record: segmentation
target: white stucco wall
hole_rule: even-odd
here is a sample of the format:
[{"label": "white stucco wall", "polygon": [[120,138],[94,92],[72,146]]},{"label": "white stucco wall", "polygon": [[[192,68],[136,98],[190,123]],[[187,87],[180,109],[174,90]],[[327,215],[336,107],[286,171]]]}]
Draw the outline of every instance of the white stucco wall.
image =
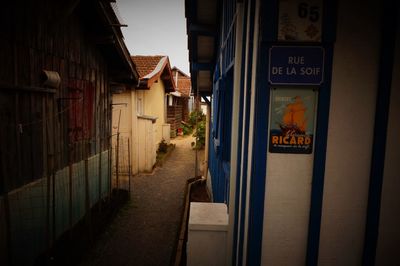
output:
[{"label": "white stucco wall", "polygon": [[[117,138],[118,138],[117,134],[119,131],[119,142],[120,146],[119,151],[119,162],[122,168],[126,167],[124,158],[128,158],[128,150],[122,147],[127,144],[129,138],[130,143],[133,139],[133,135],[132,125],[133,127],[132,118],[133,116],[132,111],[131,92],[132,91],[128,90],[124,92],[119,94],[113,94],[112,98],[113,102],[112,115],[112,146],[113,154],[112,158],[113,162],[113,167],[115,167],[116,159],[115,155],[116,151]],[[131,167],[132,174],[136,174],[132,169],[134,169],[134,159],[131,155]],[[131,145],[130,152],[134,151],[133,150]]]},{"label": "white stucco wall", "polygon": [[262,265],[305,265],[309,216],[313,159],[313,154],[288,154],[268,153],[267,158],[267,163],[266,192],[264,210],[265,210],[264,219],[263,244]]},{"label": "white stucco wall", "polygon": [[394,69],[393,68],[392,84],[389,113],[389,121],[387,131],[387,139],[384,172],[381,203],[380,223],[377,250],[376,259],[376,265],[400,265],[400,255],[399,251],[400,237],[400,164],[400,122],[400,75],[400,17],[398,17],[397,28],[397,39]]},{"label": "white stucco wall", "polygon": [[116,139],[116,134],[118,130],[118,120],[121,110],[120,129],[120,136],[124,138],[129,137],[130,141],[131,161],[131,173],[134,175],[138,173],[138,156],[139,158],[138,141],[137,116],[136,115],[136,90],[129,90],[125,92],[120,94],[113,94],[113,103],[118,105],[113,105],[112,118],[112,134],[114,135],[112,138],[113,143],[113,147],[115,147]]},{"label": "white stucco wall", "polygon": [[155,125],[155,145],[162,141],[162,125],[165,124],[165,115],[164,100],[165,92],[164,85],[161,79],[159,79],[158,82],[154,83],[149,90],[143,90],[144,98],[144,114],[147,115],[156,116],[157,118]]},{"label": "white stucco wall", "polygon": [[131,95],[131,91],[126,91],[119,94],[113,94],[112,123],[112,134],[116,134],[118,130],[118,121],[120,116],[119,132],[122,136],[127,137],[131,137],[132,127],[132,112]]},{"label": "white stucco wall", "polygon": [[[311,193],[311,188],[313,172],[314,154],[298,154],[272,153],[267,151],[267,162],[265,192],[264,207],[263,244],[262,265],[305,265],[306,261],[307,242],[308,234]],[[270,125],[277,122],[271,117],[269,117]],[[310,115],[317,115],[311,109]],[[316,130],[313,128],[308,128],[311,132]],[[274,111],[270,109],[269,111],[270,115]],[[271,91],[271,102],[273,95]],[[268,140],[270,136],[266,136]]]},{"label": "white stucco wall", "polygon": [[361,265],[363,247],[370,172],[370,165],[372,150],[374,121],[378,75],[380,30],[379,5],[377,1],[339,1],[338,12],[337,39],[334,49],[334,53],[328,138],[321,229],[319,255],[319,265]]}]

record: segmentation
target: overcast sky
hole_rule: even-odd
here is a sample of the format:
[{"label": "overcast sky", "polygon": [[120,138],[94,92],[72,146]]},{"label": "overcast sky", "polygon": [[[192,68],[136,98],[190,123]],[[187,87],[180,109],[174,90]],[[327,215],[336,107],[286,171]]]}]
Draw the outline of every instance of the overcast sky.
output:
[{"label": "overcast sky", "polygon": [[186,25],[184,10],[184,0],[117,0],[118,9],[123,23],[128,25],[128,27],[122,27],[126,45],[132,55],[165,55],[169,56],[171,67],[176,66],[184,72],[190,75],[189,68],[187,44]]}]

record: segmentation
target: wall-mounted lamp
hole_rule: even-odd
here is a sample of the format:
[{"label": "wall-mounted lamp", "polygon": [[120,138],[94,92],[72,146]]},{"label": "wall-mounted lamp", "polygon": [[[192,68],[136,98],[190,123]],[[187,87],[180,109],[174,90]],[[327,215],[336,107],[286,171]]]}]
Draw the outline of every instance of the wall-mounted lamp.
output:
[{"label": "wall-mounted lamp", "polygon": [[43,86],[57,89],[59,88],[61,81],[61,79],[59,73],[55,71],[43,70],[42,71],[41,78],[42,84]]}]

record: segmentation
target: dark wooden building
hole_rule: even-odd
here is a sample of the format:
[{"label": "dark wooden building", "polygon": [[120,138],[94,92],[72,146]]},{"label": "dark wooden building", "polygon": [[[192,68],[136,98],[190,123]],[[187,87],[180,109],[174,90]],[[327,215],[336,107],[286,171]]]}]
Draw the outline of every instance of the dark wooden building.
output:
[{"label": "dark wooden building", "polygon": [[71,228],[100,200],[108,196],[111,190],[109,154],[111,125],[111,98],[110,87],[115,83],[137,85],[137,73],[124,43],[118,19],[110,1],[67,1],[29,0],[25,1],[9,1],[1,4],[0,15],[1,26],[0,33],[0,119],[0,264],[31,264],[36,256],[49,248],[57,238]]},{"label": "dark wooden building", "polygon": [[172,67],[172,73],[175,83],[176,91],[169,95],[167,110],[167,121],[171,126],[171,137],[175,137],[177,133],[178,128],[181,128],[181,121],[187,122],[189,118],[189,102],[191,90],[191,81],[189,76],[176,67]]}]

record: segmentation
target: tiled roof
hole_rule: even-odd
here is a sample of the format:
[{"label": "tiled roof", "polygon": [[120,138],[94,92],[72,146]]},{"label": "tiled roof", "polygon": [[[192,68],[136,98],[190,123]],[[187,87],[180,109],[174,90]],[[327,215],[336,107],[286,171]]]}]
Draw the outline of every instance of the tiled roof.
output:
[{"label": "tiled roof", "polygon": [[172,72],[174,73],[174,76],[177,71],[179,74],[179,76],[190,78],[190,76],[185,73],[181,70],[175,66],[172,68]]},{"label": "tiled roof", "polygon": [[[176,67],[175,66],[172,70],[175,83],[177,78],[178,80],[176,90],[180,92],[185,96],[187,97],[190,95],[191,89],[191,81],[190,77]],[[178,73],[178,75],[175,74]]]},{"label": "tiled roof", "polygon": [[190,95],[191,87],[191,82],[190,78],[179,78],[176,90],[177,90],[183,94],[183,95],[188,96]]},{"label": "tiled roof", "polygon": [[160,78],[164,82],[165,88],[165,92],[175,91],[175,84],[172,75],[172,73],[168,57],[159,55],[153,56],[147,56],[137,55],[131,57],[134,63],[139,74],[139,85],[136,89],[150,89],[153,84]]},{"label": "tiled roof", "polygon": [[142,78],[153,71],[156,67],[159,62],[164,56],[159,55],[153,56],[148,56],[136,55],[131,57],[136,66],[136,68],[139,74],[139,77]]}]

